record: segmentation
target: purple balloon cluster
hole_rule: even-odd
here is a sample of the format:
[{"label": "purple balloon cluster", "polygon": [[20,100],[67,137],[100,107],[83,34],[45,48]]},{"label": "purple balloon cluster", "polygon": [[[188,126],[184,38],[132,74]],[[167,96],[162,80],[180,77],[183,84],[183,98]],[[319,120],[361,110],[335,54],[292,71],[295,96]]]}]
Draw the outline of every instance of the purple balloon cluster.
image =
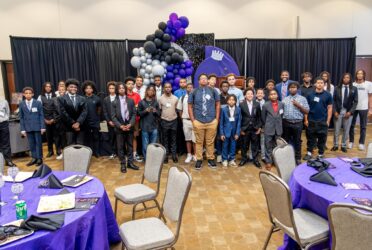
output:
[{"label": "purple balloon cluster", "polygon": [[185,78],[191,76],[194,70],[193,66],[193,62],[191,60],[187,60],[182,63],[178,64],[172,64],[167,66],[166,68],[167,72],[165,77],[165,81],[171,83],[173,87],[174,91],[175,90],[179,88],[179,83],[181,78]]},{"label": "purple balloon cluster", "polygon": [[171,41],[174,42],[179,39],[183,37],[185,34],[185,30],[188,26],[189,25],[189,21],[187,17],[183,16],[179,17],[178,16],[176,13],[172,13],[169,15],[169,19],[167,22],[167,28],[163,31],[171,36]]}]

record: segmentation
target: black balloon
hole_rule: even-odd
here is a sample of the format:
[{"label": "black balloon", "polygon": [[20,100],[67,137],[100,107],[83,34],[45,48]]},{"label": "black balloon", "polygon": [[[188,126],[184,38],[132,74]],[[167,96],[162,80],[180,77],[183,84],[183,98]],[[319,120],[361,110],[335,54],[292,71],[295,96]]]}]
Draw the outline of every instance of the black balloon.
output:
[{"label": "black balloon", "polygon": [[144,43],[144,48],[146,52],[152,54],[156,52],[156,47],[155,43],[151,41],[148,41]]},{"label": "black balloon", "polygon": [[156,54],[153,58],[157,60],[159,60],[160,59],[160,55]]},{"label": "black balloon", "polygon": [[166,29],[167,25],[165,22],[161,22],[158,24],[158,28],[164,31]]},{"label": "black balloon", "polygon": [[179,58],[179,55],[177,53],[173,53],[171,57],[172,59],[172,61],[177,62],[178,62]]},{"label": "black balloon", "polygon": [[157,48],[163,47],[162,46],[162,42],[159,38],[155,38],[154,41],[155,44]]},{"label": "black balloon", "polygon": [[171,36],[169,34],[165,33],[164,34],[162,38],[164,42],[170,42],[171,40]]},{"label": "black balloon", "polygon": [[160,61],[164,61],[165,57],[166,56],[161,55],[163,56],[160,56]]},{"label": "black balloon", "polygon": [[147,41],[153,41],[155,37],[155,35],[153,34],[149,34],[151,35],[147,35],[146,38]]},{"label": "black balloon", "polygon": [[171,56],[169,55],[165,56],[165,59],[164,59],[167,64],[170,64],[172,60]]},{"label": "black balloon", "polygon": [[168,42],[163,42],[162,45],[162,50],[167,51],[171,46],[172,45]]},{"label": "black balloon", "polygon": [[171,55],[175,52],[174,48],[170,48],[168,51]]},{"label": "black balloon", "polygon": [[155,37],[158,38],[162,38],[162,37],[164,33],[162,30],[158,29],[155,31]]}]

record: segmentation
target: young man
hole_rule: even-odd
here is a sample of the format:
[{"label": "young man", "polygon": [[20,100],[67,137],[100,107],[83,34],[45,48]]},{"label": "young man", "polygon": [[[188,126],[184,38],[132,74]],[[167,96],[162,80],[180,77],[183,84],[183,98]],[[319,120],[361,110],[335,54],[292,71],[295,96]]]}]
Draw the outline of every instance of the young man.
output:
[{"label": "young man", "polygon": [[[221,109],[226,106],[227,106],[227,100],[229,87],[229,83],[225,80],[224,79],[221,83],[220,103],[220,105]],[[222,163],[222,143],[221,138],[219,134],[219,129],[217,129],[216,142],[215,140],[216,153],[217,157],[216,158],[217,163]]]},{"label": "young man", "polygon": [[209,75],[208,76],[208,83],[209,87],[210,87],[216,90],[218,94],[222,94],[221,93],[220,89],[216,87],[217,77],[215,74],[211,74]]},{"label": "young man", "polygon": [[275,87],[279,97],[279,101],[282,101],[285,97],[289,95],[288,86],[292,81],[293,80],[289,80],[289,72],[286,70],[282,70],[280,76],[281,80]]},{"label": "young man", "polygon": [[169,83],[164,83],[164,93],[161,97],[159,101],[159,105],[161,112],[161,119],[160,126],[162,130],[162,143],[166,149],[167,153],[165,158],[164,163],[168,163],[168,159],[169,149],[170,149],[172,155],[172,159],[174,163],[178,163],[177,150],[177,113],[176,109],[178,100],[177,97],[172,94],[172,85]]},{"label": "young man", "polygon": [[256,95],[256,91],[255,87],[256,81],[255,77],[247,77],[246,82],[247,85],[247,89],[250,88],[253,90],[254,96]]},{"label": "young man", "polygon": [[336,87],[333,98],[334,126],[335,124],[334,141],[334,145],[331,151],[337,151],[338,149],[340,131],[343,126],[343,132],[341,146],[341,150],[345,153],[347,152],[346,145],[349,135],[350,128],[353,117],[354,112],[358,103],[358,92],[357,88],[352,85],[352,77],[350,73],[344,73],[341,80],[340,84]]},{"label": "young man", "polygon": [[333,98],[334,90],[334,86],[331,82],[331,76],[329,72],[325,71],[324,71],[320,73],[320,77],[323,79],[324,83],[324,90],[330,93]]},{"label": "young man", "polygon": [[[124,82],[126,87],[126,96],[134,101],[135,107],[137,109],[139,103],[141,99],[142,99],[138,93],[134,92],[135,86],[133,78],[129,77],[127,78],[126,78]],[[141,157],[137,154],[137,139],[139,135],[140,131],[140,125],[139,127],[140,120],[140,116],[137,115],[136,118],[134,127],[133,142],[132,144],[133,148],[133,156],[134,160],[138,162],[142,162],[143,161]],[[136,84],[138,82],[142,82],[142,78],[137,76],[136,80]]]},{"label": "young man", "polygon": [[350,129],[350,137],[349,148],[352,149],[354,142],[354,130],[357,118],[359,115],[360,123],[360,131],[359,146],[359,150],[365,150],[366,127],[367,129],[368,115],[372,114],[370,110],[372,109],[372,82],[366,80],[366,72],[362,69],[357,70],[355,75],[356,79],[353,85],[357,88],[358,92],[358,103],[354,112]]},{"label": "young man", "polygon": [[[135,79],[135,85],[132,89],[133,92],[139,94],[141,101],[144,98],[145,94],[146,86],[143,85],[143,77],[141,76],[137,76]],[[138,105],[137,103],[136,105]]]},{"label": "young man", "polygon": [[174,92],[174,96],[175,96],[179,99],[186,94],[186,90],[187,82],[185,78],[181,78],[179,82],[179,84],[180,88]]},{"label": "young man", "polygon": [[65,95],[66,89],[64,85],[62,87],[62,85],[58,87],[58,94],[55,98],[54,96],[54,101],[56,109],[54,115],[55,127],[56,133],[55,142],[57,151],[57,155],[56,159],[58,160],[62,160],[63,158],[62,150],[66,145],[66,128],[63,119],[60,107],[60,99]]},{"label": "young man", "polygon": [[0,98],[0,151],[3,155],[5,162],[6,165],[11,166],[15,166],[11,159],[11,150],[10,141],[9,122],[10,110],[9,105],[7,101],[1,97]]},{"label": "young man", "polygon": [[55,93],[53,91],[52,84],[49,82],[45,82],[42,87],[41,95],[39,96],[37,100],[41,102],[43,107],[44,119],[44,120],[46,127],[46,136],[48,147],[48,153],[46,157],[48,158],[54,155],[53,145],[55,140],[56,134],[54,115],[56,111],[56,108],[55,103],[53,99],[55,97]]},{"label": "young man", "polygon": [[177,105],[177,109],[179,112],[182,119],[184,136],[185,136],[186,146],[187,152],[187,156],[185,160],[185,163],[189,163],[193,160],[196,161],[196,156],[192,154],[194,152],[195,155],[195,135],[193,129],[192,123],[188,112],[188,98],[190,94],[193,90],[193,85],[192,83],[188,83],[186,87],[186,89],[187,93],[180,99]]},{"label": "young man", "polygon": [[43,163],[42,144],[42,140],[41,136],[45,131],[45,127],[43,109],[41,102],[38,101],[33,98],[34,92],[31,87],[25,87],[23,90],[23,95],[25,99],[21,102],[19,106],[20,124],[21,132],[22,136],[27,136],[32,158],[30,162],[25,165],[30,166],[35,165],[39,166]]},{"label": "young man", "polygon": [[85,98],[77,94],[78,87],[79,85],[79,81],[75,79],[69,79],[66,81],[67,93],[59,99],[60,103],[60,110],[66,129],[66,135],[67,145],[78,144],[84,144],[84,132],[82,126],[85,120],[87,115],[86,102]]},{"label": "young man", "polygon": [[244,96],[242,90],[236,87],[235,85],[236,79],[234,74],[228,74],[227,76],[227,80],[229,84],[229,87],[228,94],[233,94],[237,97],[238,103],[237,101],[238,106],[240,102],[244,100]]},{"label": "young man", "polygon": [[308,95],[314,91],[314,88],[312,84],[311,83],[313,77],[311,73],[309,72],[305,72],[301,74],[301,77],[303,82],[300,88],[301,93],[302,97],[303,95],[306,99]]},{"label": "young man", "polygon": [[[126,85],[122,83],[117,83],[117,89],[118,97],[112,103],[112,120],[115,125],[115,130],[116,134],[118,155],[120,161],[121,169],[121,173],[126,173],[128,168],[135,170],[140,170],[133,162],[133,148],[132,150],[133,142],[133,128],[135,124],[136,114],[136,108],[133,100],[126,96]],[[127,82],[127,79],[124,81]]]},{"label": "young man", "polygon": [[[260,105],[260,109],[262,113],[262,108],[266,101],[265,98],[265,93],[264,89],[260,88],[256,90],[256,100]],[[265,161],[265,142],[263,130],[261,128],[260,139],[260,152],[262,161]]]},{"label": "young man", "polygon": [[66,85],[64,80],[63,82],[62,80],[58,82],[57,89],[55,92],[55,94],[58,98],[60,96],[60,92],[59,89],[62,88],[66,89]]},{"label": "young man", "polygon": [[269,101],[269,95],[270,97],[269,92],[272,90],[276,90],[275,86],[276,84],[274,80],[272,79],[270,79],[265,82],[264,97],[265,101]]},{"label": "young man", "polygon": [[296,163],[298,166],[301,162],[301,137],[303,125],[304,116],[306,117],[309,111],[309,106],[306,98],[298,94],[299,84],[298,82],[291,82],[288,86],[289,96],[285,97],[282,102],[284,104],[283,127],[283,137],[286,141],[294,146],[295,152],[295,157]]},{"label": "young man", "polygon": [[161,76],[157,75],[155,76],[154,77],[154,82],[156,93],[156,99],[159,100],[163,93],[162,81]]},{"label": "young man", "polygon": [[241,150],[242,157],[241,161],[238,166],[244,166],[248,162],[248,158],[247,153],[251,144],[252,157],[254,165],[258,168],[261,168],[261,165],[258,159],[259,145],[259,141],[262,123],[261,122],[261,108],[259,103],[254,100],[254,94],[253,89],[249,88],[245,90],[245,100],[240,103],[240,107],[242,116],[241,126],[242,146],[242,152]]},{"label": "young man", "polygon": [[104,98],[102,107],[103,109],[103,113],[105,121],[106,120],[108,128],[109,142],[111,146],[111,154],[108,159],[114,159],[116,156],[117,149],[116,148],[116,142],[115,131],[114,129],[115,125],[112,120],[111,114],[112,110],[112,102],[114,102],[117,96],[116,93],[116,82],[110,80],[107,84],[107,90],[109,95]]},{"label": "young man", "polygon": [[102,106],[101,104],[101,100],[96,94],[96,88],[94,82],[89,80],[84,82],[82,86],[82,90],[85,95],[87,115],[84,123],[85,137],[85,145],[91,148],[95,157],[99,159],[99,147],[100,131],[99,133],[100,127],[100,118]]},{"label": "young man", "polygon": [[328,128],[331,120],[332,114],[332,97],[330,93],[324,90],[324,80],[321,78],[316,78],[314,82],[315,86],[315,91],[310,94],[307,99],[309,106],[309,112],[308,117],[304,119],[304,123],[307,128],[308,137],[307,146],[307,153],[303,159],[308,160],[312,158],[312,152],[316,145],[319,152],[318,158],[322,158],[324,153],[327,138]]},{"label": "young man", "polygon": [[195,170],[200,170],[202,166],[203,152],[204,141],[206,145],[206,154],[208,161],[208,165],[212,168],[216,168],[217,166],[214,160],[214,145],[220,112],[220,97],[216,91],[208,86],[207,75],[203,73],[198,76],[199,83],[199,87],[194,90],[189,96],[188,101],[188,109],[191,121],[192,121],[196,139],[196,151],[197,161],[195,165]]}]

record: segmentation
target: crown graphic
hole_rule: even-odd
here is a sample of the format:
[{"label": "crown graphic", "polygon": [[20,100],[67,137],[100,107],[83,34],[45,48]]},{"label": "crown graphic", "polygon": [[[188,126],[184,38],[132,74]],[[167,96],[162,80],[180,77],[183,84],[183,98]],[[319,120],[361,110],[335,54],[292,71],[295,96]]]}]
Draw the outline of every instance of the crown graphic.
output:
[{"label": "crown graphic", "polygon": [[211,56],[214,60],[218,61],[222,61],[224,54],[220,51],[216,50],[212,50],[212,52]]}]

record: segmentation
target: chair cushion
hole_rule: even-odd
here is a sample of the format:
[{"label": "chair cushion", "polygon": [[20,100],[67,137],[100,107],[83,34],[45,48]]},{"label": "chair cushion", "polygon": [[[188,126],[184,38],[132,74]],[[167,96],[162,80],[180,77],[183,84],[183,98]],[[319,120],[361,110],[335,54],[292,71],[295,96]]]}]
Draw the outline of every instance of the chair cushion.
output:
[{"label": "chair cushion", "polygon": [[158,247],[163,246],[172,242],[175,238],[173,232],[158,218],[153,217],[151,218],[147,218],[136,220],[131,221],[124,223],[120,226],[120,235],[127,249],[137,249],[135,250],[154,248]]},{"label": "chair cushion", "polygon": [[154,190],[147,186],[142,184],[132,184],[130,185],[123,186],[115,189],[115,197],[119,199],[125,203],[138,203],[149,200],[155,198],[156,194]]}]

